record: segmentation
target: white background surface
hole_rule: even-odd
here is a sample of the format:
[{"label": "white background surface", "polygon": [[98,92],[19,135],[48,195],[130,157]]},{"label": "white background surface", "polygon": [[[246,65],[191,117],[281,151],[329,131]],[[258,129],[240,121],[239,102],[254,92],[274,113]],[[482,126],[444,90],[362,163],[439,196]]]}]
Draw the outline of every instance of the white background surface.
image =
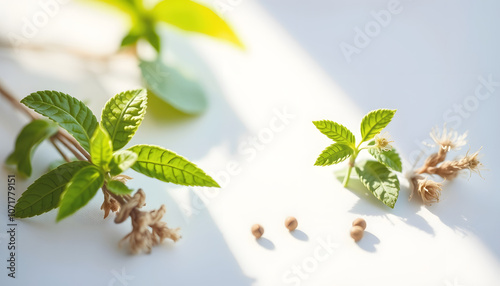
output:
[{"label": "white background surface", "polygon": [[[217,191],[164,184],[132,172],[131,187],[145,189],[150,210],[166,203],[168,212],[164,219],[171,227],[182,227],[183,239],[176,244],[167,243],[154,249],[151,255],[130,256],[116,244],[131,228],[129,224],[115,225],[110,218],[102,221],[101,194],[74,216],[56,224],[54,211],[33,219],[17,220],[17,279],[9,279],[4,265],[0,273],[0,285],[294,285],[283,278],[294,265],[310,270],[300,285],[498,285],[500,281],[500,194],[495,180],[498,169],[500,86],[485,100],[473,100],[480,76],[500,82],[500,43],[498,36],[500,5],[497,1],[400,1],[401,8],[360,53],[347,62],[339,46],[343,42],[353,45],[356,26],[362,29],[374,18],[369,12],[387,9],[388,1],[242,1],[224,14],[248,47],[244,52],[203,37],[184,37],[165,27],[166,49],[194,72],[208,93],[210,108],[199,117],[185,116],[154,100],[137,135],[130,144],[147,143],[165,146],[194,161],[223,184],[224,188]],[[409,201],[407,182],[401,176],[402,188],[395,209],[390,210],[365,192],[344,190],[332,174],[340,167],[313,167],[316,157],[331,142],[313,127],[311,120],[328,119],[343,123],[357,133],[362,115],[376,108],[395,108],[399,110],[388,129],[405,161],[410,165],[431,128],[445,123],[461,132],[469,130],[469,145],[461,153],[482,148],[483,179],[474,174],[446,185],[439,204],[429,207],[421,206],[418,200]],[[109,97],[121,91],[140,86],[138,71],[133,60],[116,57],[107,64],[76,58],[64,53],[18,51],[0,50],[0,79],[19,99],[34,91],[47,89],[63,91],[88,102],[96,115]],[[74,47],[98,54],[113,53],[127,27],[118,15],[70,2],[60,6],[60,11],[28,42]],[[29,18],[41,9],[37,1],[2,1],[0,23],[3,41],[9,32],[20,34],[24,17]],[[0,107],[1,161],[12,151],[15,135],[28,120],[3,101]],[[49,161],[59,157],[49,144],[42,144],[34,157],[34,173],[31,179],[17,182],[17,196],[42,172]],[[259,150],[249,147],[276,119],[276,112],[284,109],[293,116],[265,144],[258,138]],[[7,212],[6,191],[0,198],[0,260],[5,266]],[[369,222],[365,238],[357,244],[349,238],[351,220],[360,216]],[[287,215],[298,217],[300,231],[290,235],[282,225]],[[314,256],[323,241],[331,241],[335,247],[316,265]],[[265,227],[264,239],[255,242],[248,229],[256,222]],[[11,170],[2,168],[1,187],[6,190],[6,179]],[[469,109],[460,114],[454,110],[456,104],[468,104]],[[123,271],[129,279],[118,279]]]}]

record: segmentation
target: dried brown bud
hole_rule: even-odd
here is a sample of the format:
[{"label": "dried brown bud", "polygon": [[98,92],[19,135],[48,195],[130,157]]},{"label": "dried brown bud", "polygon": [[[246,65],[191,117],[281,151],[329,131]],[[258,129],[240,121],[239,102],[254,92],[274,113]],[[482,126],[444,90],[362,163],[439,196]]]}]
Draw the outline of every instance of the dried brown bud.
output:
[{"label": "dried brown bud", "polygon": [[143,190],[139,189],[129,201],[120,208],[122,209],[118,213],[115,219],[115,223],[119,224],[126,220],[129,216],[131,212],[134,208],[140,208],[145,205],[145,194]]},{"label": "dried brown bud", "polygon": [[103,210],[104,210],[104,219],[107,218],[110,212],[117,212],[120,208],[120,204],[106,192],[102,192],[104,193],[104,201],[100,209]]},{"label": "dried brown bud", "polygon": [[437,167],[433,167],[427,168],[426,173],[438,175],[447,180],[452,180],[457,177],[462,170],[468,169],[472,172],[479,173],[479,170],[482,165],[478,158],[479,150],[471,155],[467,155],[463,158],[459,160],[449,161],[444,162]]},{"label": "dried brown bud", "polygon": [[132,253],[137,253],[143,251],[147,253],[151,252],[151,247],[162,243],[167,238],[171,238],[174,242],[180,239],[179,228],[173,229],[168,228],[166,223],[161,221],[161,219],[166,212],[166,208],[163,204],[160,209],[147,212],[139,211],[135,211],[133,216],[131,216],[133,229],[131,233],[130,233],[122,239],[122,242],[128,238],[130,247]]}]

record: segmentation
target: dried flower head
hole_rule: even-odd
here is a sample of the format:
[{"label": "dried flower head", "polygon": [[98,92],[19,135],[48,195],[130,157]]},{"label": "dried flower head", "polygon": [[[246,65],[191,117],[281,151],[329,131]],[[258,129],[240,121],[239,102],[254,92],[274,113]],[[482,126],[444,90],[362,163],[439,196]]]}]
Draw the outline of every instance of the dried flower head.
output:
[{"label": "dried flower head", "polygon": [[481,149],[480,149],[471,155],[467,153],[465,157],[460,160],[461,164],[472,172],[474,172],[480,175],[480,170],[483,166],[483,165],[479,160],[478,156]]},{"label": "dried flower head", "polygon": [[440,197],[442,188],[442,184],[428,179],[428,178],[421,175],[413,176],[411,181],[413,189],[413,192],[417,192],[420,196],[422,200],[426,205],[430,205],[438,202]]},{"label": "dried flower head", "polygon": [[455,131],[448,129],[444,126],[441,132],[437,127],[432,129],[430,136],[434,142],[440,146],[440,148],[446,150],[447,152],[451,150],[458,150],[466,144],[467,131],[460,135]]},{"label": "dried flower head", "polygon": [[134,178],[131,177],[123,174],[119,174],[121,175],[118,175],[114,177],[113,176],[113,180],[116,180],[121,182],[125,184],[130,180]]},{"label": "dried flower head", "polygon": [[375,147],[380,149],[382,151],[388,151],[392,150],[392,145],[389,144],[395,141],[390,141],[390,136],[388,132],[383,133],[385,134],[377,134],[375,137]]}]

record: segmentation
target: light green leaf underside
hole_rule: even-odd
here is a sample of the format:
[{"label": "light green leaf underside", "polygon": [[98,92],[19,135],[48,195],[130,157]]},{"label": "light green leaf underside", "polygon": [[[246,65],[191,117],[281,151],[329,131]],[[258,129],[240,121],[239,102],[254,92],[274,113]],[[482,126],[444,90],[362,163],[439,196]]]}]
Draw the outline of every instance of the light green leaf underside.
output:
[{"label": "light green leaf underside", "polygon": [[386,127],[391,121],[395,114],[396,110],[383,109],[379,109],[370,112],[363,118],[361,124],[361,128],[362,142],[365,142],[371,139]]},{"label": "light green leaf underside", "polygon": [[316,166],[323,166],[335,164],[339,163],[345,160],[354,153],[353,149],[348,146],[339,143],[335,143],[326,148],[318,157],[315,163]]},{"label": "light green leaf underside", "polygon": [[123,172],[133,166],[136,161],[138,157],[137,154],[131,151],[125,150],[121,150],[114,153],[112,159],[110,163],[110,172],[111,176],[115,176]]},{"label": "light green leaf underside", "polygon": [[381,163],[394,170],[398,172],[402,172],[402,164],[401,159],[399,155],[394,148],[392,150],[388,151],[382,151],[376,148],[371,148],[373,149],[369,149],[369,153],[376,159]]},{"label": "light green leaf underside", "polygon": [[124,147],[130,140],[134,136],[144,117],[146,112],[147,102],[147,93],[145,89],[139,89],[122,92],[116,95],[109,100],[102,111],[101,120],[101,124],[108,133],[113,144],[113,150],[118,150]]},{"label": "light green leaf underside", "polygon": [[385,165],[375,161],[367,161],[360,166],[356,166],[356,171],[361,181],[366,188],[373,193],[374,196],[390,208],[394,208],[396,202],[398,198],[400,188],[400,184],[396,174],[391,172]]},{"label": "light green leaf underside", "polygon": [[33,120],[23,128],[16,139],[14,151],[8,156],[6,163],[10,165],[17,165],[17,169],[20,174],[27,177],[31,175],[32,171],[31,160],[34,152],[40,143],[49,138],[58,132],[58,126],[54,123],[44,120]]},{"label": "light green leaf underside", "polygon": [[119,181],[114,180],[107,182],[107,189],[115,194],[120,195],[124,195],[129,194],[133,192],[133,190],[129,189],[125,184]]},{"label": "light green leaf underside", "polygon": [[157,146],[147,145],[137,145],[128,149],[137,154],[138,158],[136,162],[132,167],[134,170],[147,176],[161,180],[165,182],[169,182],[181,185],[194,186],[220,187],[215,181],[202,170],[195,165],[184,158],[171,151],[162,148]]},{"label": "light green leaf underside", "polygon": [[143,77],[149,90],[153,92],[157,96],[175,108],[183,112],[190,114],[196,114],[205,110],[208,105],[204,90],[196,79],[192,78],[177,68],[165,65],[160,59],[153,61],[141,61],[139,66]]},{"label": "light green leaf underside", "polygon": [[63,93],[55,91],[38,91],[24,98],[21,102],[32,109],[56,122],[76,139],[85,150],[90,151],[90,139],[97,125],[97,120],[90,109],[82,102],[75,98]]},{"label": "light green leaf underside", "polygon": [[67,184],[78,171],[83,168],[90,165],[89,163],[82,161],[77,161],[73,162],[67,163],[58,167],[42,176],[29,186],[19,199],[15,207],[15,216],[19,218],[32,217],[49,211],[55,208],[59,205],[60,197]]},{"label": "light green leaf underside", "polygon": [[59,211],[57,217],[57,222],[71,215],[84,206],[91,200],[102,186],[104,182],[104,177],[100,169],[93,165],[90,165],[78,171],[73,177],[67,185],[66,188],[61,197]]},{"label": "light green leaf underside", "polygon": [[98,125],[91,140],[91,150],[90,152],[92,163],[98,166],[104,170],[108,170],[109,164],[112,158],[113,150],[112,143],[106,130],[104,130],[102,126]]},{"label": "light green leaf underside", "polygon": [[214,12],[211,9],[196,2],[188,0],[164,0],[159,3],[153,8],[152,13],[154,18],[177,27],[186,31],[201,33],[218,39],[227,41],[241,48],[245,48],[243,44],[227,23]]},{"label": "light green leaf underside", "polygon": [[325,135],[329,138],[338,143],[344,143],[347,145],[354,147],[355,143],[355,138],[351,131],[344,126],[335,122],[328,120],[322,120],[320,121],[313,121],[313,124]]}]

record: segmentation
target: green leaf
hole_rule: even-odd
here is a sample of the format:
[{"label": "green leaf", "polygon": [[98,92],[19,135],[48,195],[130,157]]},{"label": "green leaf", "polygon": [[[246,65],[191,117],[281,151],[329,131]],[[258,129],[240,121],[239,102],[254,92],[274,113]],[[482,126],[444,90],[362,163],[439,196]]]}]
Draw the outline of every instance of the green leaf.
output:
[{"label": "green leaf", "polygon": [[24,176],[29,177],[32,172],[31,160],[34,152],[39,144],[58,132],[58,126],[51,122],[44,120],[34,120],[23,128],[16,139],[14,151],[8,156],[6,163],[10,165],[17,165],[18,172]]},{"label": "green leaf", "polygon": [[107,182],[107,189],[113,193],[119,195],[125,195],[129,194],[133,192],[133,190],[129,189],[125,184],[119,181],[114,180]]},{"label": "green leaf", "polygon": [[154,17],[158,20],[175,26],[181,29],[188,31],[200,33],[227,41],[241,48],[245,48],[243,44],[227,23],[214,12],[211,9],[196,2],[188,0],[164,0],[157,4],[152,11]]},{"label": "green leaf", "polygon": [[398,198],[400,188],[400,184],[396,174],[392,173],[385,165],[375,161],[367,161],[360,166],[356,166],[356,171],[361,181],[366,188],[373,193],[374,196],[390,208],[394,208],[396,202]]},{"label": "green leaf", "polygon": [[397,110],[381,109],[372,111],[365,116],[362,120],[361,124],[361,128],[362,142],[365,142],[371,139],[387,126],[391,121]]},{"label": "green leaf", "polygon": [[109,167],[110,165],[110,172],[111,176],[115,176],[123,172],[133,166],[137,160],[138,157],[137,154],[131,151],[126,150],[122,150],[114,153],[111,161]]},{"label": "green leaf", "polygon": [[158,53],[160,53],[161,44],[159,35],[157,33],[155,27],[154,29],[154,25],[147,25],[144,31],[144,37],[151,45],[156,51]]},{"label": "green leaf", "polygon": [[335,164],[339,163],[347,159],[353,154],[354,150],[350,147],[339,143],[335,143],[326,148],[318,157],[315,163],[316,166],[323,166]]},{"label": "green leaf", "polygon": [[157,146],[147,145],[136,145],[128,149],[138,154],[138,159],[132,168],[136,171],[150,177],[158,179],[165,182],[169,182],[181,185],[194,186],[220,187],[215,181],[202,170],[186,159],[170,151]]},{"label": "green leaf", "polygon": [[113,153],[113,148],[111,140],[106,130],[101,126],[103,125],[98,125],[91,140],[91,148],[90,152],[92,163],[101,168],[102,170],[107,171],[109,166],[109,162],[111,161]]},{"label": "green leaf", "polygon": [[355,138],[351,131],[344,126],[335,122],[327,120],[323,120],[321,121],[313,121],[313,123],[324,135],[338,143],[343,143],[348,146],[355,147]]},{"label": "green leaf", "polygon": [[101,124],[108,133],[113,145],[113,150],[118,150],[124,147],[130,140],[134,136],[144,117],[146,112],[147,102],[147,92],[143,89],[137,89],[123,92],[116,95],[107,102],[102,112],[101,119]]},{"label": "green leaf", "polygon": [[179,70],[165,65],[160,59],[153,61],[141,61],[139,66],[147,86],[154,94],[180,111],[190,114],[195,114],[204,111],[207,107],[207,102],[204,91],[196,80],[190,77]]},{"label": "green leaf", "polygon": [[90,109],[82,102],[75,98],[63,93],[55,91],[38,91],[24,98],[21,102],[32,109],[58,123],[63,128],[69,132],[80,144],[85,150],[90,151],[90,136],[92,136],[97,125],[97,120]]},{"label": "green leaf", "polygon": [[97,192],[104,184],[104,175],[102,174],[100,169],[93,165],[90,165],[79,170],[68,183],[61,197],[59,211],[57,217],[57,222],[71,215],[84,206],[94,197]]},{"label": "green leaf", "polygon": [[59,205],[61,194],[64,190],[67,184],[78,171],[83,168],[90,165],[88,162],[82,161],[76,161],[74,162],[66,163],[47,173],[39,178],[29,186],[19,199],[15,207],[15,216],[19,218],[33,217],[49,211],[55,208]]},{"label": "green leaf", "polygon": [[402,172],[402,164],[401,159],[399,155],[394,148],[392,150],[388,151],[381,151],[380,149],[376,148],[370,148],[369,151],[370,154],[381,163],[394,170],[398,172]]},{"label": "green leaf", "polygon": [[135,43],[140,39],[141,35],[134,30],[131,30],[122,40],[120,46],[121,47],[123,47],[134,44]]}]

